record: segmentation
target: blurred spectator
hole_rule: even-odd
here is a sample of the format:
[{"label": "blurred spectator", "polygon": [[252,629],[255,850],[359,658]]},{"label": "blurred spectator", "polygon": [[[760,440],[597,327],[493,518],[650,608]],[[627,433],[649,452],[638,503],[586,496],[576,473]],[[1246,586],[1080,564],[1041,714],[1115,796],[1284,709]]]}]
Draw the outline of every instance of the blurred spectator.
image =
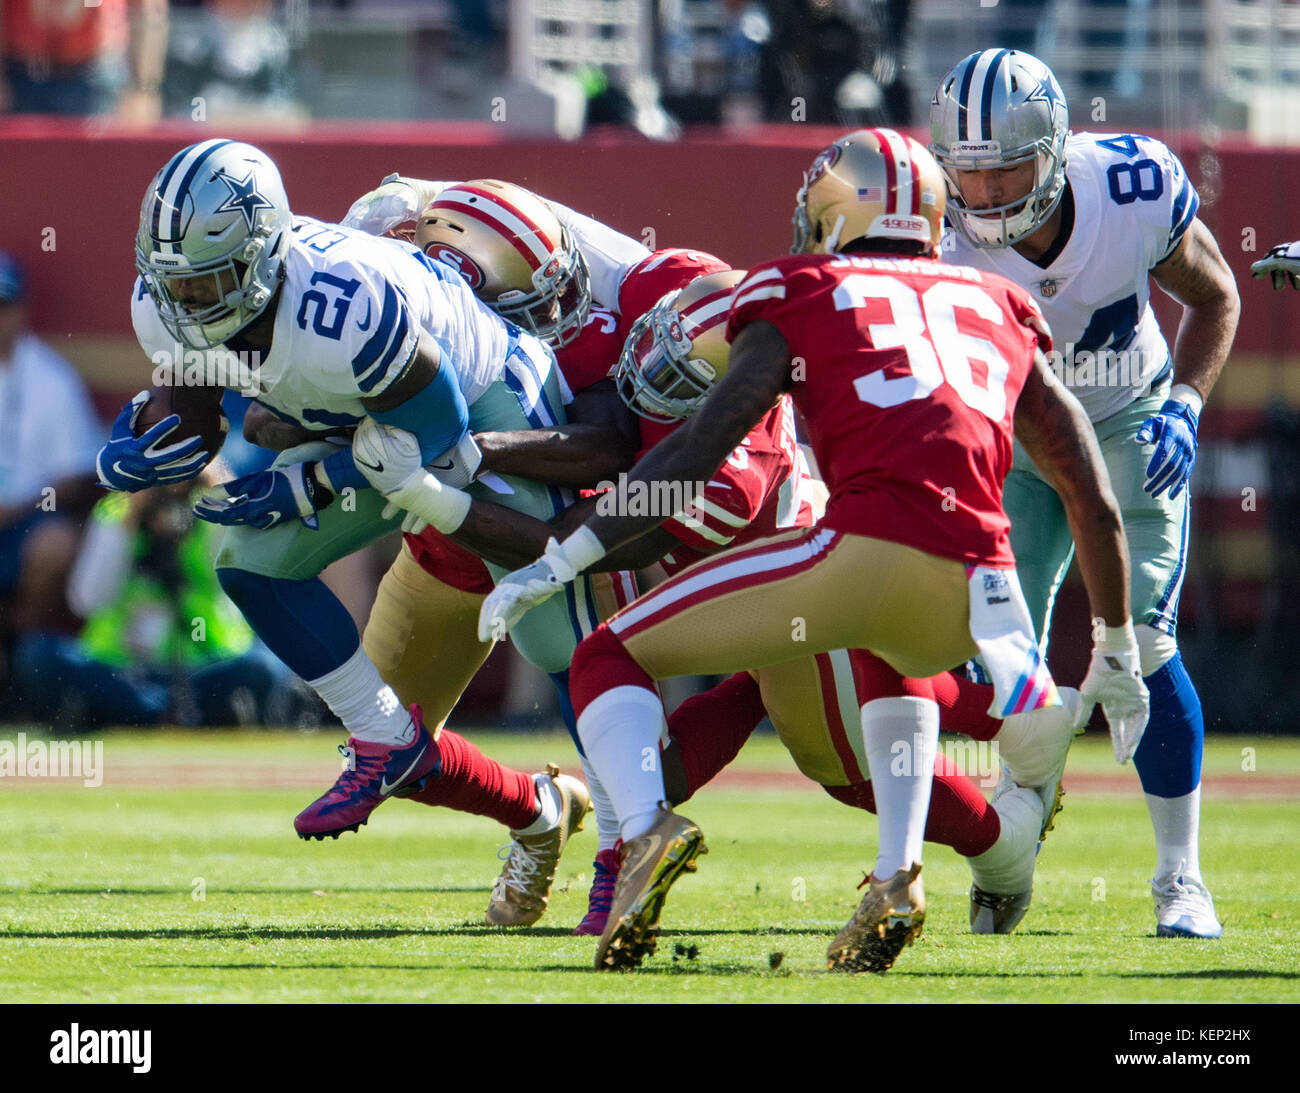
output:
[{"label": "blurred spectator", "polygon": [[273,0],[210,0],[173,19],[165,88],[166,113],[206,121],[289,119],[303,117],[303,109],[294,97],[292,51]]},{"label": "blurred spectator", "polygon": [[905,41],[911,14],[911,0],[766,0],[770,34],[761,59],[759,80],[765,118],[770,121],[801,121],[850,127],[885,123],[903,125],[911,122],[911,91],[904,77]]},{"label": "blurred spectator", "polygon": [[5,0],[0,28],[0,53],[3,57],[3,72],[0,76],[0,112],[76,115],[116,114],[121,121],[147,125],[157,120],[167,38],[167,0],[99,0],[94,4],[79,0]]},{"label": "blurred spectator", "polygon": [[78,638],[47,634],[25,636],[14,654],[14,676],[30,713],[69,731],[109,724],[147,725],[165,723],[209,725],[290,723],[295,717],[293,674],[255,638],[236,607],[221,591],[213,565],[221,528],[195,519],[190,506],[191,484],[185,483],[128,494],[112,493],[99,500],[68,583],[68,599],[86,623]]},{"label": "blurred spectator", "polygon": [[14,633],[66,629],[74,623],[66,608],[64,589],[80,532],[81,520],[100,492],[96,484],[95,459],[103,434],[81,380],[74,368],[27,330],[24,281],[21,269],[10,256],[0,251],[0,655]]}]

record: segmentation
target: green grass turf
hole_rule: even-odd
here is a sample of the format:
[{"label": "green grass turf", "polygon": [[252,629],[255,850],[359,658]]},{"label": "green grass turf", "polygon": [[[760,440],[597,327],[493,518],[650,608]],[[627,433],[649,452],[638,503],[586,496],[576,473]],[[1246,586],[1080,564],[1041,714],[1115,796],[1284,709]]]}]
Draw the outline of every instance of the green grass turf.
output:
[{"label": "green grass turf", "polygon": [[[683,809],[705,829],[711,851],[668,899],[659,951],[638,974],[608,975],[590,971],[594,940],[569,936],[585,908],[595,821],[569,846],[548,916],[532,930],[508,934],[478,926],[495,873],[502,831],[489,821],[396,801],[385,805],[360,834],[311,845],[294,838],[289,821],[337,772],[332,735],[109,734],[102,788],[46,779],[0,778],[0,997],[7,1001],[117,1002],[248,1001],[1197,1001],[1300,1001],[1300,797],[1260,799],[1207,792],[1202,821],[1203,867],[1227,926],[1221,943],[1156,939],[1147,880],[1154,866],[1149,823],[1133,774],[1131,794],[1105,796],[1075,789],[1040,858],[1033,909],[1014,937],[976,938],[966,932],[968,869],[947,848],[928,848],[925,876],[930,908],[924,938],[885,976],[831,976],[823,968],[825,945],[857,904],[856,884],[874,856],[875,822],[814,790],[712,788]],[[1210,744],[1207,772],[1240,775],[1245,746],[1259,775],[1300,775],[1300,741],[1227,738]],[[554,755],[576,768],[565,739],[471,734],[490,754],[532,770]],[[310,780],[310,789],[176,784],[187,774],[239,766]],[[746,748],[734,770],[789,770],[789,761],[772,738],[757,738]],[[1070,772],[1118,773],[1104,738],[1086,738],[1071,756]],[[165,782],[124,787],[113,772],[154,767]]]}]

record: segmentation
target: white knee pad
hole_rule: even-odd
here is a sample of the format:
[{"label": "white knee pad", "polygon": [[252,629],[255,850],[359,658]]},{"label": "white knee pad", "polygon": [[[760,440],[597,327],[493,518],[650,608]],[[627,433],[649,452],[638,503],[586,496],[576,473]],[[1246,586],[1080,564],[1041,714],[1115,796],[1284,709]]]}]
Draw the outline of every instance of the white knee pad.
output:
[{"label": "white knee pad", "polygon": [[1178,650],[1176,637],[1159,630],[1147,624],[1137,624],[1134,628],[1140,655],[1140,666],[1143,677],[1149,677],[1175,656]]}]

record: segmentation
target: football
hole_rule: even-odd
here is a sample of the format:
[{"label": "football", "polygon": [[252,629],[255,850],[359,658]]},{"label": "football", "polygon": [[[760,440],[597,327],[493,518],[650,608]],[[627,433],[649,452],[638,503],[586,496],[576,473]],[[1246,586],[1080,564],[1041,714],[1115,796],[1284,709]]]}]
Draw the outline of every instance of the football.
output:
[{"label": "football", "polygon": [[134,432],[137,437],[171,414],[178,414],[181,420],[174,432],[168,437],[166,443],[175,443],[194,436],[203,437],[203,450],[209,454],[209,461],[217,455],[229,430],[229,421],[221,407],[221,400],[225,388],[209,387],[155,385],[150,388],[150,397],[137,417]]}]

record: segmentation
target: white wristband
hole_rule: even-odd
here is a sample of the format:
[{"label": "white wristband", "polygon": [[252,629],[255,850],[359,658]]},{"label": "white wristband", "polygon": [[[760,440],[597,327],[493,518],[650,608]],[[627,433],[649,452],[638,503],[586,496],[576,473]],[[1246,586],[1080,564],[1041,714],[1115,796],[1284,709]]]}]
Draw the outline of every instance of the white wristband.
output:
[{"label": "white wristband", "polygon": [[1180,401],[1190,406],[1194,414],[1199,417],[1204,404],[1204,400],[1200,393],[1193,387],[1187,384],[1175,384],[1170,391],[1170,399]]},{"label": "white wristband", "polygon": [[[1105,625],[1103,620],[1094,620],[1094,651],[1106,653],[1126,652],[1136,648],[1137,642],[1134,628],[1131,618],[1118,628]],[[1099,635],[1096,622],[1102,622]]]},{"label": "white wristband", "polygon": [[561,547],[566,558],[576,571],[580,573],[603,558],[607,551],[593,531],[585,523],[563,541]]},{"label": "white wristband", "polygon": [[459,529],[467,517],[472,503],[470,495],[458,489],[442,485],[433,475],[421,470],[409,478],[400,488],[385,495],[389,501],[419,518],[444,534],[450,534]]}]

